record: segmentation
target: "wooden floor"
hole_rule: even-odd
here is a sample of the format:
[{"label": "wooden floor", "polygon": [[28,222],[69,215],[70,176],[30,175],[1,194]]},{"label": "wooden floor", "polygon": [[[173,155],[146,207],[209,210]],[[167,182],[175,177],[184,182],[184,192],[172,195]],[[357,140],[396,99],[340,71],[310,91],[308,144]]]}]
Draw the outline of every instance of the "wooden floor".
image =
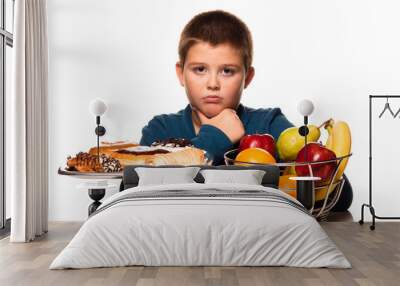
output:
[{"label": "wooden floor", "polygon": [[51,223],[49,233],[31,243],[9,243],[8,237],[0,241],[0,285],[5,286],[30,285],[52,285],[57,286],[66,285],[70,286],[81,285],[165,285],[169,286],[188,285],[293,285],[382,285],[386,286],[395,285],[400,285],[400,222],[378,222],[377,226],[375,231],[370,231],[367,223],[361,227],[358,223],[347,221],[320,223],[332,239],[344,253],[354,267],[348,270],[336,269],[314,269],[279,267],[129,267],[76,270],[48,270],[49,265],[55,257],[66,245],[80,227],[82,223]]}]

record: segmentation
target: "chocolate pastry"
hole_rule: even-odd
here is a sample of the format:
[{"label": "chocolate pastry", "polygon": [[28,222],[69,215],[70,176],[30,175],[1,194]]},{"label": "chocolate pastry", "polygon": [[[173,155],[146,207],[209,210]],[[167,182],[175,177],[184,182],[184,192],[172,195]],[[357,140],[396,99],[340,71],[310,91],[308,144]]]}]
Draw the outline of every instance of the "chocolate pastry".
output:
[{"label": "chocolate pastry", "polygon": [[[119,150],[132,147],[139,146],[139,144],[131,142],[125,141],[118,141],[116,142],[100,142],[102,143],[100,147],[99,145],[99,154],[108,154],[112,152],[113,151]],[[89,154],[96,155],[97,155],[97,146],[90,148],[89,153]]]},{"label": "chocolate pastry", "polygon": [[88,153],[84,152],[79,152],[73,159],[70,155],[67,159],[67,169],[71,171],[88,172],[118,172],[122,171],[122,167],[119,161],[114,158],[110,158],[103,154],[98,159],[97,155],[92,155]]},{"label": "chocolate pastry", "polygon": [[[166,165],[170,164],[187,165],[204,164],[205,162],[204,151],[194,147],[190,140],[183,138],[167,138],[169,139],[155,141],[151,146],[141,146],[135,143],[123,142],[108,143],[108,144],[100,146],[100,154],[105,155],[100,158],[111,158],[116,160],[120,164],[119,168],[129,165]],[[89,155],[93,155],[97,159],[97,148],[94,147],[89,150]],[[117,168],[114,164],[112,168],[116,169]],[[117,170],[109,170],[111,172]]]},{"label": "chocolate pastry", "polygon": [[205,164],[205,155],[203,150],[197,148],[187,147],[181,150],[176,152],[172,152],[165,154],[158,154],[154,155],[154,157],[149,159],[149,163],[156,166],[163,165],[201,165]]},{"label": "chocolate pastry", "polygon": [[121,172],[123,169],[121,163],[117,159],[110,157],[109,157],[104,154],[100,155],[100,161],[103,167],[104,172]]},{"label": "chocolate pastry", "polygon": [[150,145],[152,146],[156,146],[175,147],[184,147],[193,146],[192,142],[188,139],[182,138],[170,138],[162,140],[157,140]]},{"label": "chocolate pastry", "polygon": [[178,147],[156,146],[140,146],[111,152],[108,156],[118,159],[123,166],[130,165],[191,165],[204,164],[205,160],[204,151],[193,147]]},{"label": "chocolate pastry", "polygon": [[83,152],[79,152],[76,156],[72,158],[70,155],[67,159],[67,162],[68,170],[74,171],[85,172],[103,172],[103,168],[98,160],[97,156],[92,155],[88,153]]}]

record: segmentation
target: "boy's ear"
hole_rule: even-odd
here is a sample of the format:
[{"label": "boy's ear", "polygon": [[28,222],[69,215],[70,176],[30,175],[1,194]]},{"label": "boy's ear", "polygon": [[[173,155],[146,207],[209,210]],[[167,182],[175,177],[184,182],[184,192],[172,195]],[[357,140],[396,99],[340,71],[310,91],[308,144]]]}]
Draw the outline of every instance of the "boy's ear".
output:
[{"label": "boy's ear", "polygon": [[245,81],[244,88],[247,88],[248,84],[249,85],[253,78],[255,74],[255,70],[254,67],[250,67],[247,72],[246,75]]},{"label": "boy's ear", "polygon": [[176,73],[182,87],[183,85],[184,87],[183,72],[183,66],[182,68],[181,64],[179,60],[176,64],[175,69],[176,67]]}]

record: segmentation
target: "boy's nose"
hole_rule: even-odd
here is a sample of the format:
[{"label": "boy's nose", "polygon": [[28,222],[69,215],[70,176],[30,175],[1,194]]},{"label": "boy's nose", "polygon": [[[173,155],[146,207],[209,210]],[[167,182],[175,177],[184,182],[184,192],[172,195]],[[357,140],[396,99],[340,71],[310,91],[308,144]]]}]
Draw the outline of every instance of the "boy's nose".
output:
[{"label": "boy's nose", "polygon": [[207,88],[211,90],[219,90],[220,86],[219,81],[217,75],[211,75],[208,79],[207,84]]}]

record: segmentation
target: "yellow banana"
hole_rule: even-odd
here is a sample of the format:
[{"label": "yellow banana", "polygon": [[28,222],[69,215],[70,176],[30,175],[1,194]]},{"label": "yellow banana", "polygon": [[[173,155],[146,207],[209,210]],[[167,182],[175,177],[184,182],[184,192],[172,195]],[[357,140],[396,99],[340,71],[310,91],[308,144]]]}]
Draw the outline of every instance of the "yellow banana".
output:
[{"label": "yellow banana", "polygon": [[[343,121],[335,121],[331,119],[325,122],[324,128],[328,131],[328,138],[325,147],[331,150],[335,153],[337,157],[341,157],[347,155],[351,152],[351,133],[349,125]],[[343,159],[338,167],[337,173],[334,179],[334,182],[338,181],[342,176],[346,167],[348,160],[348,158]],[[327,187],[316,190],[315,197],[316,201],[324,199],[327,191]],[[332,186],[331,192],[334,188]]]},{"label": "yellow banana", "polygon": [[325,147],[333,151],[333,142],[332,129],[334,124],[334,120],[332,119],[331,119],[324,123],[324,127],[327,131],[328,133],[328,137],[326,142]]},{"label": "yellow banana", "polygon": [[[336,121],[332,129],[333,145],[332,147],[337,157],[341,157],[347,155],[351,152],[351,132],[349,126],[346,122],[342,121]],[[335,181],[341,178],[343,174],[349,158],[344,158],[338,168],[338,171],[335,178]]]}]

